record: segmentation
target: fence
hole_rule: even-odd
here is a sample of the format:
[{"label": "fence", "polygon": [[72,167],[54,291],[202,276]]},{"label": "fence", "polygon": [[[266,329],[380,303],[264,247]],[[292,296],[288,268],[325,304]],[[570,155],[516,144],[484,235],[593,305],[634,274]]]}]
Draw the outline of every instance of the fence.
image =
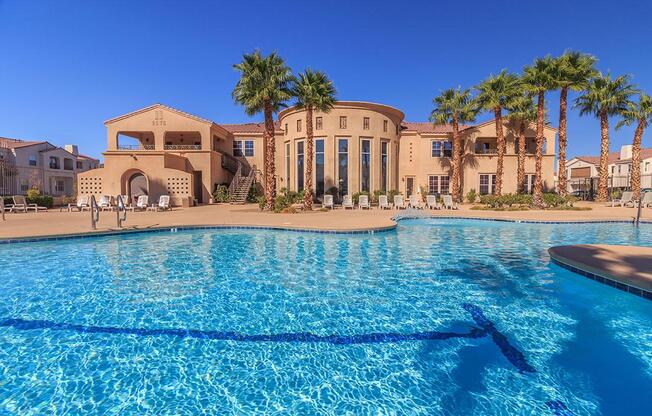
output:
[{"label": "fence", "polygon": [[[590,178],[577,178],[568,180],[568,191],[577,193],[578,196],[583,199],[592,199],[597,192],[599,179],[595,176]],[[610,176],[608,182],[609,193],[616,191],[630,190],[631,186],[631,175],[618,175],[614,176]],[[652,174],[641,174],[641,189],[648,190],[652,190]]]},{"label": "fence", "polygon": [[54,172],[41,167],[23,166],[18,166],[6,161],[0,160],[0,196],[25,195],[29,189],[36,188],[40,190],[44,194],[56,196],[74,196],[76,192],[76,173],[64,170],[60,172]]}]

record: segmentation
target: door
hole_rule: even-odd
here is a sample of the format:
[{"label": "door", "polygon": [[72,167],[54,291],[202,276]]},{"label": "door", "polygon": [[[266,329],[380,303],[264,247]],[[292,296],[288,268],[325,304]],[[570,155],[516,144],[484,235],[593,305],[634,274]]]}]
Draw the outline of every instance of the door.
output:
[{"label": "door", "polygon": [[407,177],[406,180],[406,197],[410,197],[414,192],[414,178],[412,177]]},{"label": "door", "polygon": [[203,202],[203,192],[202,175],[202,171],[194,171],[193,174],[193,179],[194,197],[198,204],[202,204]]}]

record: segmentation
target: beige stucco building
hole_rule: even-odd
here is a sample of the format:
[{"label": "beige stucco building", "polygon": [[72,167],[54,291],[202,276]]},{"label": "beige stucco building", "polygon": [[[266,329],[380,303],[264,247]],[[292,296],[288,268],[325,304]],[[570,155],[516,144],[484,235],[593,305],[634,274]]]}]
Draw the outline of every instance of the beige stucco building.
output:
[{"label": "beige stucco building", "polygon": [[[244,173],[255,166],[261,171],[264,164],[263,137],[264,127],[263,123],[221,124],[161,104],[157,104],[106,121],[107,143],[104,166],[79,175],[79,193],[135,196],[146,193],[154,199],[163,194],[170,195],[173,204],[186,206],[196,203],[206,203],[217,185],[230,183],[240,166]],[[313,113],[314,141],[313,184],[316,196],[320,196],[335,186],[341,194],[397,190],[405,195],[428,193],[448,194],[452,134],[450,126],[406,122],[401,110],[381,104],[340,100],[329,113]],[[279,112],[275,135],[277,187],[298,191],[304,188],[306,152],[306,111],[291,107]],[[463,192],[473,189],[480,193],[493,193],[497,157],[494,120],[464,127],[461,131],[465,151],[463,161]],[[516,192],[516,141],[509,125],[505,124],[507,147],[503,193]],[[543,184],[550,189],[554,184],[554,169],[555,129],[546,126],[543,165]],[[532,187],[534,171],[534,125],[527,129],[528,151],[526,166],[528,189]],[[258,181],[266,180],[259,174]]]}]

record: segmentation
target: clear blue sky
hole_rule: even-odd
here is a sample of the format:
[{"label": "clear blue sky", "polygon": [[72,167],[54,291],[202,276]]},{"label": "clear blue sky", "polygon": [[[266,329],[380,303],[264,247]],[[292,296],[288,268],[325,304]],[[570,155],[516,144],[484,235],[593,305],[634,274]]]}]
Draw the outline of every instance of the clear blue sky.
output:
[{"label": "clear blue sky", "polygon": [[[408,121],[425,121],[432,107],[432,98],[441,90],[456,85],[471,86],[503,68],[519,71],[537,56],[562,53],[567,47],[597,55],[600,70],[632,74],[634,83],[652,94],[652,2],[646,1],[467,1],[433,2],[391,1],[261,1],[257,2],[175,1],[72,1],[0,0],[0,136],[30,139],[46,139],[55,144],[76,143],[84,153],[99,156],[107,144],[103,120],[158,102],[164,103],[219,122],[235,123],[249,120],[240,107],[234,104],[230,94],[238,76],[231,66],[239,61],[243,53],[259,48],[266,52],[278,50],[295,72],[309,67],[326,71],[334,81],[340,99],[382,102],[403,109]],[[569,117],[570,155],[599,153],[599,126],[595,118],[580,118],[574,110]],[[612,150],[631,140],[632,128],[612,133]],[[557,125],[558,94],[549,93],[552,124]],[[644,136],[644,146],[652,146],[652,130]]]}]

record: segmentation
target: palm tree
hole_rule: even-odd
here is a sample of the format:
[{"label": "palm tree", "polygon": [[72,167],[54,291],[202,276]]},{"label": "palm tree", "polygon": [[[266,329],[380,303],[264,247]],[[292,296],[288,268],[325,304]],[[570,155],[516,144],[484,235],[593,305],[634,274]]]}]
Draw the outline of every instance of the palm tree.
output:
[{"label": "palm tree", "polygon": [[580,109],[580,115],[591,114],[600,119],[601,133],[601,150],[599,170],[598,192],[596,201],[605,202],[608,198],[608,165],[609,143],[609,117],[617,115],[626,111],[630,103],[630,97],[637,92],[634,87],[630,84],[628,75],[619,76],[613,79],[610,74],[604,75],[600,73],[591,80],[585,92],[575,100],[575,107]]},{"label": "palm tree", "polygon": [[453,157],[451,178],[452,186],[452,196],[455,202],[461,202],[461,180],[462,156],[464,151],[463,144],[460,140],[459,131],[460,123],[473,122],[478,112],[476,104],[471,95],[470,89],[461,90],[459,86],[456,90],[452,88],[442,91],[440,95],[434,98],[433,102],[435,106],[431,113],[430,119],[433,123],[444,124],[451,124],[453,129],[452,150]]},{"label": "palm tree", "polygon": [[232,94],[235,102],[243,106],[247,115],[252,116],[263,111],[265,124],[264,141],[265,154],[264,164],[266,209],[271,210],[273,208],[276,191],[275,168],[275,139],[274,135],[275,129],[273,114],[286,106],[285,102],[291,97],[289,84],[293,78],[290,69],[285,64],[284,60],[274,52],[267,56],[261,56],[261,51],[257,50],[252,53],[243,55],[243,62],[234,65],[235,69],[240,72],[240,78],[236,85]]},{"label": "palm tree", "polygon": [[525,92],[513,99],[508,109],[509,111],[508,117],[514,136],[517,137],[517,193],[525,193],[525,169],[526,147],[526,130],[530,123],[535,122],[537,118],[537,108],[534,102],[532,94]]},{"label": "palm tree", "polygon": [[623,126],[637,123],[632,146],[632,160],[631,187],[634,194],[634,200],[639,201],[641,196],[640,187],[640,183],[641,145],[642,137],[644,130],[652,120],[652,99],[648,94],[640,93],[639,99],[639,103],[630,102],[625,110],[621,113],[622,119],[617,125],[617,130]]},{"label": "palm tree", "polygon": [[497,159],[496,176],[495,195],[501,195],[504,169],[504,157],[506,150],[506,144],[503,129],[502,109],[506,108],[517,94],[520,81],[517,75],[502,70],[498,75],[492,75],[476,87],[478,93],[477,100],[480,108],[493,112],[495,119],[495,123],[497,142]]},{"label": "palm tree", "polygon": [[594,67],[597,60],[594,56],[573,51],[566,51],[563,55],[556,60],[555,75],[554,84],[560,91],[559,129],[558,178],[558,194],[567,195],[566,159],[567,139],[567,98],[569,90],[580,91],[586,88],[590,79],[595,76],[597,72]]},{"label": "palm tree", "polygon": [[536,135],[535,168],[535,182],[533,196],[533,202],[535,206],[540,207],[544,206],[543,197],[542,166],[543,153],[545,113],[545,93],[555,87],[554,80],[554,76],[555,60],[549,56],[535,59],[532,65],[524,68],[523,80],[525,89],[537,95],[537,112]]},{"label": "palm tree", "polygon": [[306,110],[306,159],[304,204],[307,210],[312,210],[313,194],[312,189],[313,149],[314,145],[313,132],[313,111],[328,112],[333,108],[335,101],[335,97],[336,91],[331,80],[323,72],[307,69],[294,80],[291,91],[296,100],[296,106],[297,108]]}]

